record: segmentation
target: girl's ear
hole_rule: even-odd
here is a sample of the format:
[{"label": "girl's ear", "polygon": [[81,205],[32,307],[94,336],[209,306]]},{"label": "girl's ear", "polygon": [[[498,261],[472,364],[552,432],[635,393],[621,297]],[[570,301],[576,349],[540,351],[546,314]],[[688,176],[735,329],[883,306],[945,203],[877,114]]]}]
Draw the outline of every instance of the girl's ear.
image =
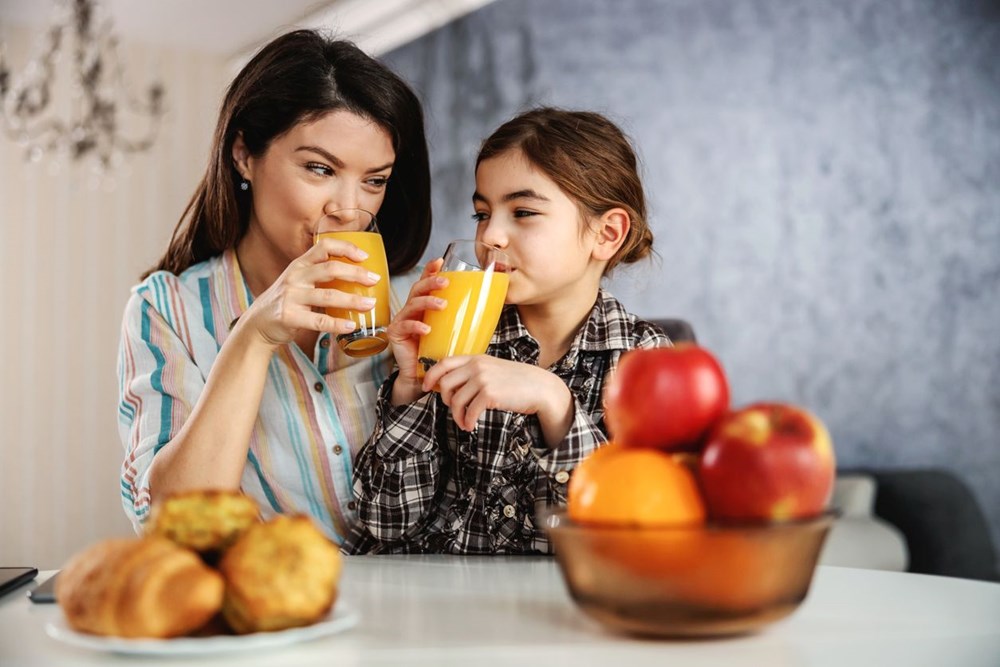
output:
[{"label": "girl's ear", "polygon": [[630,217],[627,211],[621,208],[614,208],[605,212],[596,222],[598,229],[596,243],[593,248],[592,256],[599,261],[610,261],[618,251],[626,238],[631,225]]},{"label": "girl's ear", "polygon": [[234,166],[242,178],[248,181],[252,181],[252,158],[243,138],[242,132],[238,132],[232,146],[232,157]]}]

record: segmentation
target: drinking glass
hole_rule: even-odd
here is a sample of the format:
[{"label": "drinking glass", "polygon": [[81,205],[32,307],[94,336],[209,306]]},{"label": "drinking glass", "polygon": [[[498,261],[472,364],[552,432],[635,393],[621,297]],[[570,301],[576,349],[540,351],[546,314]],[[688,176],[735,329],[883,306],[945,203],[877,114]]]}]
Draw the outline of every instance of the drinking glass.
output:
[{"label": "drinking glass", "polygon": [[383,351],[388,345],[386,330],[390,320],[390,284],[387,260],[382,239],[377,227],[375,217],[372,213],[362,209],[340,209],[324,215],[318,220],[314,228],[314,244],[327,237],[350,242],[368,254],[365,260],[356,262],[344,257],[331,257],[331,259],[362,267],[381,276],[379,281],[371,286],[339,279],[316,285],[319,287],[375,299],[375,304],[368,312],[341,308],[325,308],[328,316],[354,321],[357,328],[352,332],[336,336],[339,347],[348,355],[354,357],[370,356]]},{"label": "drinking glass", "polygon": [[421,375],[438,361],[449,356],[480,354],[485,353],[498,322],[505,299],[509,280],[509,258],[501,250],[474,240],[456,240],[449,244],[444,255],[444,262],[439,275],[448,279],[449,285],[430,294],[448,301],[445,310],[425,310],[423,320],[432,330],[421,337],[418,349],[420,365],[417,374]]}]

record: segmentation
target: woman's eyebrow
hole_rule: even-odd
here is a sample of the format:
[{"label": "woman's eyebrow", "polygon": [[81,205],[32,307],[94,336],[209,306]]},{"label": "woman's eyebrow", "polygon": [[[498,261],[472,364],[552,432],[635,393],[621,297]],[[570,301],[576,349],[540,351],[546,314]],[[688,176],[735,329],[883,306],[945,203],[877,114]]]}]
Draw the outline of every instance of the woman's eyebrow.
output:
[{"label": "woman's eyebrow", "polygon": [[[316,146],[301,146],[294,150],[296,152],[303,151],[316,153],[331,163],[338,168],[344,168],[345,164],[338,158],[324,149]],[[394,161],[387,164],[368,169],[365,173],[373,173],[385,170],[390,168],[394,165]]]},{"label": "woman's eyebrow", "polygon": [[344,168],[344,163],[338,158],[324,149],[316,146],[301,146],[295,149],[295,152],[303,151],[312,152],[318,154],[338,168]]}]

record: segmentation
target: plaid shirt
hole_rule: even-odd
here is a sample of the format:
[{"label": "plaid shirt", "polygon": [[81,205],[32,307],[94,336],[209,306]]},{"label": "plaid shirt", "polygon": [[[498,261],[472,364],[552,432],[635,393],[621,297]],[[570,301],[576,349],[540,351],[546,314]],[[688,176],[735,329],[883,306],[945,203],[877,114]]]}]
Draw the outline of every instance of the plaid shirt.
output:
[{"label": "plaid shirt", "polygon": [[[390,400],[395,374],[380,387],[374,433],[355,459],[354,491],[362,524],[344,547],[356,553],[551,553],[552,549],[541,526],[536,524],[535,512],[547,506],[565,505],[569,474],[588,454],[607,442],[601,398],[604,380],[625,350],[671,345],[669,340],[657,327],[628,313],[614,297],[601,289],[592,311],[563,358],[548,369],[565,382],[575,398],[575,416],[566,437],[555,448],[546,447],[537,416],[498,410],[485,410],[472,433],[459,430],[438,393],[429,393],[409,405],[393,407]],[[536,365],[540,347],[520,321],[516,307],[505,307],[487,353],[498,358]]]}]

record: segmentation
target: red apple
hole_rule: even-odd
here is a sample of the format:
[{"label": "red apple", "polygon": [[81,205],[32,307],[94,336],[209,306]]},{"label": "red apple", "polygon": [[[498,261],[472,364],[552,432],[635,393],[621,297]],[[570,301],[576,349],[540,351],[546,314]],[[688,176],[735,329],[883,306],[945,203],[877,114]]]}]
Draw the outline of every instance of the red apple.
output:
[{"label": "red apple", "polygon": [[708,438],[700,459],[700,479],[710,516],[716,519],[755,520],[784,520],[812,516],[823,511],[831,495],[835,474],[835,459],[829,432],[818,418],[803,408],[783,403],[756,403],[731,413],[721,419]]},{"label": "red apple", "polygon": [[698,445],[716,420],[726,413],[729,403],[729,387],[721,365],[707,349],[691,344],[681,344],[674,347],[632,350],[624,354],[604,388],[605,420],[613,439],[624,446],[637,447],[656,447],[668,450],[689,449]]}]

